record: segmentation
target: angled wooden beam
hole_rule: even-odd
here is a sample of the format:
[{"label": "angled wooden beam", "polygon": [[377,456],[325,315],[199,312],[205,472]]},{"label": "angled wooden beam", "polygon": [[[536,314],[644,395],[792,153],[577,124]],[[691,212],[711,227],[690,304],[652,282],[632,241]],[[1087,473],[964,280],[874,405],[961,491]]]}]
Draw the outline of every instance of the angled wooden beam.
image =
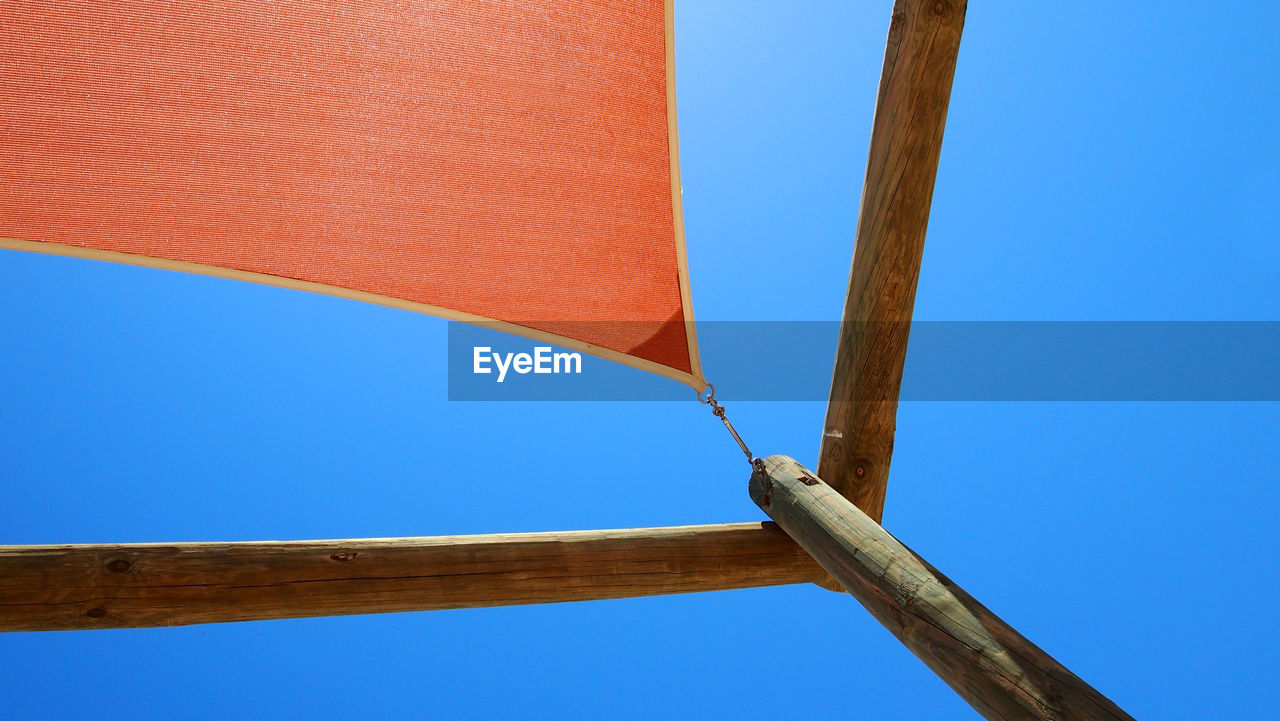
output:
[{"label": "angled wooden beam", "polygon": [[987,719],[1006,721],[1032,719],[1112,720],[1133,719],[1117,706],[1016,631],[874,522],[871,518],[790,457],[772,456],[751,476],[750,497],[847,589],[871,614],[942,679]]},{"label": "angled wooden beam", "polygon": [[855,249],[817,471],[839,492],[877,521],[881,520],[893,444],[897,406],[912,312],[954,71],[967,5],[966,0],[896,0],[889,30],[855,240]]},{"label": "angled wooden beam", "polygon": [[700,526],[494,535],[272,542],[0,546],[0,631],[23,631],[150,627],[253,620],[561,602],[695,592],[810,582],[826,577],[821,568],[775,524],[759,522]]}]

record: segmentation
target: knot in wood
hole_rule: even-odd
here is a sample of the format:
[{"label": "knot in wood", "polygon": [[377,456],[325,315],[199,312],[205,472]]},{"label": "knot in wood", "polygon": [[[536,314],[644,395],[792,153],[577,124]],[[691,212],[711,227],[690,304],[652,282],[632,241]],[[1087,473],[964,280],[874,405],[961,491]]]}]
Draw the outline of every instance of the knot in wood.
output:
[{"label": "knot in wood", "polygon": [[123,559],[116,559],[106,563],[106,569],[114,573],[125,573],[129,571],[132,565],[130,561]]},{"label": "knot in wood", "polygon": [[894,589],[894,593],[895,599],[904,609],[909,608],[916,602],[921,585],[920,583],[907,582],[906,581],[897,583]]}]

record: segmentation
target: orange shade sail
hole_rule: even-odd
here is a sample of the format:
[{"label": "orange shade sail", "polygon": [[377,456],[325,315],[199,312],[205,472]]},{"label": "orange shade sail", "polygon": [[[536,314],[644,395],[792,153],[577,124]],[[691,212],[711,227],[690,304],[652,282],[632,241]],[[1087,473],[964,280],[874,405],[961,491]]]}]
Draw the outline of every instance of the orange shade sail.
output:
[{"label": "orange shade sail", "polygon": [[680,205],[670,1],[656,0],[525,0],[152,2],[140,0],[42,1],[3,4],[0,24],[0,247],[95,258],[229,277],[345,296],[471,322],[496,321],[503,330],[580,349],[704,388],[692,325]]}]

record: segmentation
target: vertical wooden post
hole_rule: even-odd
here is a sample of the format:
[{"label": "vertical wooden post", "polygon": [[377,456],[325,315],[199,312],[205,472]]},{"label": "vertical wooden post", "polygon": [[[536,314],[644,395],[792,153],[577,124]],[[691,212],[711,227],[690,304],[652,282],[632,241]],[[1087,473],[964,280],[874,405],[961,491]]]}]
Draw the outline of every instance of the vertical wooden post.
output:
[{"label": "vertical wooden post", "polygon": [[1129,715],[1016,631],[879,526],[875,521],[790,457],[772,455],[752,476],[749,487],[750,497],[831,574],[886,628],[984,717],[993,720],[1035,719],[1058,720],[1130,719]]},{"label": "vertical wooden post", "polygon": [[968,0],[896,0],[889,30],[855,239],[855,248],[817,471],[835,488],[877,522],[881,519],[893,446],[897,405],[917,284],[956,61]]}]

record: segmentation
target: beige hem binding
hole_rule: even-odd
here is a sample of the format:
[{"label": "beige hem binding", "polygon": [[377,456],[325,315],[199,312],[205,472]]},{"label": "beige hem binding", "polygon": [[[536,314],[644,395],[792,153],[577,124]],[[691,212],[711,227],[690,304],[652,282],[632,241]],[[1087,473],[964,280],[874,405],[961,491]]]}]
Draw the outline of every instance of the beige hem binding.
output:
[{"label": "beige hem binding", "polygon": [[674,28],[674,0],[665,0],[666,74],[668,129],[674,234],[677,257],[677,267],[682,305],[682,312],[686,325],[686,332],[691,373],[687,379],[677,379],[690,385],[700,393],[707,387],[701,368],[691,296],[688,268],[683,212],[678,143],[675,43]]},{"label": "beige hem binding", "polygon": [[647,360],[589,343],[482,316],[382,295],[313,282],[247,271],[126,253],[47,242],[29,241],[0,237],[0,249],[23,251],[104,261],[224,278],[311,292],[344,298],[437,316],[450,320],[490,327],[517,335],[570,348],[679,381],[700,390],[706,383],[699,377]]}]

